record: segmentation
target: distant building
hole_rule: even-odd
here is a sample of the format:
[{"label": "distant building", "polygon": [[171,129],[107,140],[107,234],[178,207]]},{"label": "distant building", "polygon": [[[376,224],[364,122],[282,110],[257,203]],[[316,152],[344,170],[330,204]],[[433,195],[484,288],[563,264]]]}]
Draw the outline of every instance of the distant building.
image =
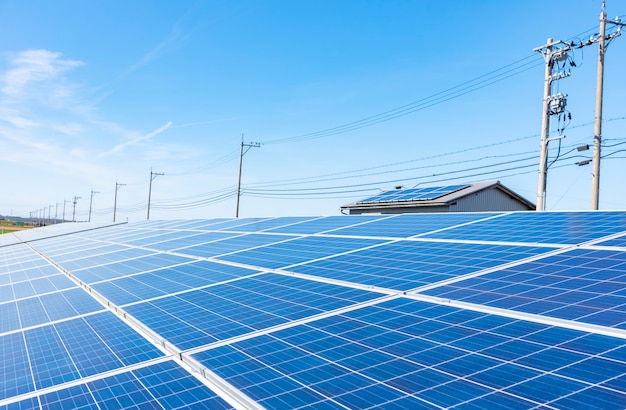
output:
[{"label": "distant building", "polygon": [[472,212],[495,211],[516,211],[535,210],[535,205],[523,197],[496,181],[490,181],[463,185],[458,185],[404,189],[400,188],[383,192],[375,196],[348,204],[341,207],[342,213],[353,214],[364,214],[371,213],[388,214],[442,212]]}]

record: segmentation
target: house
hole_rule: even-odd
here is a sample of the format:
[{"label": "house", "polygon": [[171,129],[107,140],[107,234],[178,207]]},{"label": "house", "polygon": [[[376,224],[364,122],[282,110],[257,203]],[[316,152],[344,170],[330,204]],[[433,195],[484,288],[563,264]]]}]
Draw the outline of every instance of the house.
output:
[{"label": "house", "polygon": [[497,181],[489,181],[462,185],[454,185],[434,187],[426,187],[406,189],[398,188],[380,193],[380,194],[342,206],[340,212],[348,214],[364,214],[371,213],[388,214],[442,212],[472,212],[495,211],[516,211],[535,210],[534,204]]}]

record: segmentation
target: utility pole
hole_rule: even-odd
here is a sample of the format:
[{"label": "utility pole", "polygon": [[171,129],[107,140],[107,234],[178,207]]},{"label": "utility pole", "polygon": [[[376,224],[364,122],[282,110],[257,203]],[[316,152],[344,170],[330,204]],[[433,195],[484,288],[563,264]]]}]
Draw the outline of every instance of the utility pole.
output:
[{"label": "utility pole", "polygon": [[69,202],[71,202],[71,200],[64,200],[63,206],[63,210],[62,223],[65,222],[65,216],[66,204]]},{"label": "utility pole", "polygon": [[58,220],[58,209],[59,203],[54,203],[56,204],[55,207],[55,217],[54,221],[56,221],[53,223],[57,224]]},{"label": "utility pole", "polygon": [[541,211],[545,210],[545,199],[547,176],[547,166],[548,144],[550,122],[550,118],[549,108],[551,92],[552,74],[554,63],[552,56],[552,38],[548,38],[547,43],[545,47],[544,58],[546,62],[543,99],[542,126],[540,148],[540,154],[538,184],[536,210]]},{"label": "utility pole", "polygon": [[148,221],[150,217],[151,195],[152,181],[158,176],[163,176],[164,174],[165,173],[161,173],[153,172],[151,167],[150,176],[149,191],[148,200],[147,219]]},{"label": "utility pole", "polygon": [[98,191],[94,191],[92,188],[91,193],[90,200],[89,211],[88,222],[92,221],[91,220],[92,208],[92,203],[94,195],[99,193]]},{"label": "utility pole", "polygon": [[[588,43],[597,41],[599,46],[598,53],[598,67],[597,72],[596,95],[595,120],[594,129],[594,148],[592,168],[592,182],[591,205],[591,210],[599,210],[600,173],[601,152],[602,134],[602,116],[604,69],[604,59],[605,51],[611,40],[621,35],[621,28],[625,26],[618,17],[612,22],[607,22],[607,16],[605,6],[605,1],[603,1],[600,16],[600,32],[597,38],[591,39]],[[608,23],[617,26],[617,30],[609,35],[606,35],[606,24]]]},{"label": "utility pole", "polygon": [[116,220],[116,212],[117,198],[117,194],[118,190],[121,186],[125,186],[127,184],[118,183],[116,179],[115,193],[114,206],[113,218],[113,222],[117,221]]},{"label": "utility pole", "polygon": [[74,196],[73,203],[73,207],[72,222],[75,222],[75,209],[78,199],[82,199],[81,197],[75,196]]},{"label": "utility pole", "polygon": [[50,226],[52,221],[51,216],[51,209],[53,205],[49,205],[48,210],[48,223]]},{"label": "utility pole", "polygon": [[[238,218],[239,216],[239,207],[241,192],[241,184],[242,166],[242,162],[243,156],[247,153],[250,148],[255,147],[259,147],[262,145],[257,142],[244,143],[243,134],[242,135],[240,150],[239,172],[238,175],[237,196],[236,201],[236,208],[235,217]],[[247,149],[244,151],[244,147]]]}]

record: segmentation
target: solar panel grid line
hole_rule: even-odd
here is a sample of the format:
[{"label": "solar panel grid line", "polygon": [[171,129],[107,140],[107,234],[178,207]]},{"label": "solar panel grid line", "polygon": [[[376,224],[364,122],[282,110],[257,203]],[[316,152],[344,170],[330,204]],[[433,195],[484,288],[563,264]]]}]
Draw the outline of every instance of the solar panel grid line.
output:
[{"label": "solar panel grid line", "polygon": [[0,336],[5,336],[27,331],[32,330],[39,329],[50,325],[54,325],[66,322],[80,318],[84,318],[90,316],[99,314],[105,311],[104,307],[102,310],[85,313],[80,314],[75,316],[54,320],[50,320],[46,322],[24,327],[22,327],[0,333]]},{"label": "solar panel grid line", "polygon": [[197,367],[201,372],[203,382],[212,390],[218,393],[221,397],[235,408],[238,409],[264,410],[264,407],[260,405],[242,392],[205,367],[188,357],[187,357],[182,361],[189,366]]},{"label": "solar panel grid line", "polygon": [[397,215],[389,214],[391,215],[381,215],[376,218],[371,218],[370,220],[366,220],[361,222],[359,222],[345,226],[342,226],[338,228],[334,228],[327,230],[319,232],[318,234],[331,234],[332,232],[350,227],[362,226],[377,221],[397,217]]},{"label": "solar panel grid line", "polygon": [[[72,268],[72,272],[79,272],[84,270],[97,268],[131,261],[135,261],[142,258],[153,255],[147,253],[128,257],[121,259],[115,259],[115,254],[119,252],[113,252],[106,254],[100,256],[108,255],[114,258],[101,258],[105,260],[98,261],[98,263],[94,265],[79,267]],[[145,249],[138,248],[128,247],[128,249],[141,250]],[[82,260],[82,258],[78,260]]]},{"label": "solar panel grid line", "polygon": [[[92,288],[88,284],[84,283],[77,278],[73,276],[73,274],[59,266],[52,260],[48,260],[45,255],[40,255],[43,257],[65,274],[81,288],[88,292],[95,300],[103,306],[103,310],[105,309],[110,311],[122,320],[137,332],[153,342],[159,349],[171,354],[172,352],[168,349],[165,341],[159,342],[160,337],[151,329],[147,327],[140,322],[135,320],[128,320],[127,313],[112,303],[106,298]],[[84,314],[80,316],[87,316]],[[179,353],[175,351],[174,354]]]},{"label": "solar panel grid line", "polygon": [[356,289],[378,292],[383,294],[396,295],[401,293],[401,291],[388,288],[355,282],[351,282],[339,279],[335,279],[321,276],[317,276],[309,274],[289,271],[284,269],[266,269],[266,271],[286,276],[290,276],[309,280],[317,282],[326,283]]},{"label": "solar panel grid line", "polygon": [[[269,243],[250,247],[244,249],[246,250],[253,250],[262,248],[281,243],[287,242],[301,238],[301,236],[289,235],[284,235],[288,237],[287,239],[281,241]],[[241,250],[236,250],[228,252],[221,253],[217,255],[212,256],[210,260],[217,260],[221,257],[237,253],[241,251]],[[244,237],[250,234],[244,234],[239,237]],[[256,234],[262,235],[267,233],[257,233],[253,233]],[[224,240],[233,239],[231,238],[227,238]],[[274,235],[281,235],[281,234],[271,234]],[[186,253],[182,255],[188,256]],[[184,249],[179,249],[178,252]]]},{"label": "solar panel grid line", "polygon": [[288,229],[289,227],[304,223],[311,223],[327,217],[272,217],[267,219],[257,220],[244,224],[240,224],[217,227],[218,229],[212,226],[207,226],[203,228],[206,232],[234,232],[257,233],[273,233],[277,234],[280,232],[270,232],[274,230]]},{"label": "solar panel grid line", "polygon": [[[195,369],[202,366],[198,363],[194,363],[192,359],[183,360],[184,357],[178,348],[163,338],[150,328],[144,325],[141,321],[137,320],[131,315],[127,314],[124,310],[116,306],[86,284],[81,284],[92,296],[106,307],[125,323],[141,335],[166,354],[176,358],[188,365],[194,364]],[[227,393],[223,398],[229,402],[234,402],[243,408],[259,408],[255,402],[251,400],[226,382],[215,375],[212,376],[202,370],[202,375],[207,379],[209,384],[214,387],[217,391]],[[73,276],[58,265],[57,267],[70,276]],[[48,260],[45,254],[41,256]],[[54,261],[49,260],[50,263],[55,264]]]},{"label": "solar panel grid line", "polygon": [[[551,251],[531,256],[521,259],[505,263],[463,275],[446,279],[430,284],[421,286],[405,291],[404,294],[415,294],[447,285],[486,275],[490,273],[536,261],[564,253],[575,248],[571,246],[566,247],[560,247]],[[538,245],[527,245],[535,247]],[[520,244],[514,244],[514,246],[518,246]]]},{"label": "solar panel grid line", "polygon": [[[127,307],[136,305],[148,302],[151,302],[170,297],[184,295],[184,294],[217,286],[231,283],[243,279],[252,278],[266,273],[266,270],[258,270],[258,271],[249,275],[234,278],[201,286],[175,292],[168,293],[163,295],[145,299],[139,300],[138,301],[124,304],[123,307]],[[238,266],[233,264],[230,266]]]},{"label": "solar panel grid line", "polygon": [[[380,240],[387,241],[387,242],[376,243],[371,245],[342,252],[334,253],[330,255],[297,263],[280,268],[283,271],[287,271],[288,269],[308,263],[325,260],[331,258],[344,255],[348,255],[353,253],[375,248],[392,243],[400,241],[400,239],[396,238],[381,238],[375,237],[374,239]],[[371,239],[373,238],[361,237],[354,237],[354,239]],[[333,237],[329,235],[312,235],[310,236]],[[341,238],[347,238],[342,236],[334,237]]]},{"label": "solar panel grid line", "polygon": [[[139,271],[127,274],[120,278],[126,278],[141,275],[143,274],[156,272],[165,269],[162,267],[154,267],[156,268]],[[183,262],[173,265],[168,265],[167,268],[174,268],[183,266],[191,264],[197,261],[195,260],[191,260],[191,257],[189,261]],[[117,278],[112,279],[104,279],[97,281],[90,282],[90,285],[93,285],[105,282],[108,282]],[[187,257],[187,255],[178,255],[171,253],[174,257],[175,256]]]},{"label": "solar panel grid line", "polygon": [[[317,358],[324,362],[344,369],[348,374],[357,375],[371,381],[376,385],[381,384],[404,395],[408,395],[434,408],[442,409],[447,408],[435,403],[429,401],[418,395],[409,393],[393,385],[377,379],[367,374],[344,365],[344,364],[332,361],[321,355],[306,349],[303,349],[299,346],[283,339],[277,339],[282,343],[290,346],[295,350],[301,350],[306,354]],[[280,374],[305,388],[312,390],[336,404],[337,401],[322,391],[318,391],[314,385],[306,384],[275,367],[269,364],[257,357],[251,355],[235,346],[231,343],[231,348],[247,356],[254,361],[258,361],[260,365],[265,366]],[[337,335],[324,329],[320,329],[320,331],[332,337],[336,337],[344,340],[349,343],[353,343],[357,345],[362,345],[349,339],[344,339],[341,335]],[[388,355],[388,353],[372,347],[368,345],[364,344],[362,346],[377,352]],[[452,377],[457,377],[456,375],[447,372],[440,369],[435,370]],[[471,384],[481,384],[469,379],[467,381]],[[427,366],[419,366],[425,369],[434,368]],[[347,407],[340,403],[341,407]],[[536,404],[541,405],[538,401]],[[333,382],[330,378],[329,382]],[[471,354],[471,351],[466,352]]]},{"label": "solar panel grid line", "polygon": [[[590,240],[586,242],[581,243],[580,246],[602,246],[601,243],[620,238],[626,235],[626,229],[625,231],[619,232],[612,234],[599,238]],[[611,246],[610,246],[611,249],[616,248]]]},{"label": "solar panel grid line", "polygon": [[517,311],[490,306],[471,303],[416,293],[408,293],[405,297],[425,302],[434,303],[439,305],[450,306],[468,310],[490,314],[547,325],[585,332],[626,339],[626,329],[621,329],[570,320],[530,313]]},{"label": "solar panel grid line", "polygon": [[326,318],[357,310],[362,308],[376,305],[382,302],[397,298],[400,295],[394,294],[392,295],[385,295],[378,298],[352,305],[347,306],[337,309],[298,319],[293,320],[285,323],[254,331],[241,335],[226,339],[216,341],[206,345],[185,350],[181,353],[186,356],[232,344],[242,341],[269,334],[282,330],[317,321]]},{"label": "solar panel grid line", "polygon": [[[439,238],[417,237],[410,237],[403,240],[421,242],[443,243],[466,244],[492,245],[517,246],[536,247],[538,246],[556,248],[570,248],[578,245],[556,243],[536,242],[515,242],[495,240],[484,240],[462,239],[447,239]],[[431,232],[424,234],[427,235],[431,233]]]},{"label": "solar panel grid line", "polygon": [[[454,348],[458,350],[463,350],[467,356],[467,357],[478,354],[482,355],[482,351],[487,347],[477,348],[470,345],[467,347],[459,346],[459,341],[461,341],[465,338],[469,339],[483,333],[487,335],[491,334],[489,328],[485,329],[481,326],[472,326],[474,334],[455,339],[449,341],[454,342]],[[501,366],[497,363],[506,363],[510,360],[506,357],[502,357],[499,361],[495,362],[486,366],[482,366],[476,370],[471,368],[469,370],[465,376],[454,373],[450,374],[453,379],[456,378],[462,380],[474,374],[480,374],[490,367],[496,369],[494,368]],[[503,332],[495,332],[498,334],[507,335],[505,338],[499,337],[500,340],[495,340],[496,343],[491,345],[490,349],[499,345],[503,345],[510,342],[512,340],[517,340],[518,336],[514,335],[518,332],[513,332],[513,336],[511,336],[511,330]],[[431,365],[422,363],[422,367],[425,366],[433,369],[439,372],[445,371],[445,367],[442,369],[441,367],[443,363],[452,362],[451,360],[456,360],[443,357],[443,361],[439,360],[435,364]],[[435,321],[443,320],[441,323],[448,326],[452,323],[456,323],[463,326],[464,321],[457,322],[458,318],[451,321],[446,321],[446,316],[444,315],[439,318],[430,318],[430,320]],[[534,334],[539,334],[549,329],[556,329],[553,327],[546,327],[540,328],[531,329],[522,333],[527,336]],[[543,351],[549,352],[554,345],[550,341],[544,342],[546,343],[535,342],[531,342],[535,344],[540,343]],[[334,330],[330,333],[326,332],[324,328],[317,327],[315,329],[326,333],[332,337],[337,337],[344,338],[339,334]],[[503,322],[497,323],[493,329],[504,328],[515,322]],[[568,336],[565,340],[571,340],[582,339],[585,337],[583,333],[572,336]],[[574,380],[580,385],[582,381],[562,374],[558,376],[561,380],[568,379]],[[538,401],[534,401],[532,397],[528,397],[528,392],[523,399],[525,404],[527,400],[532,401],[538,405],[543,405],[544,403]],[[434,340],[427,334],[439,332],[436,327],[425,334],[426,340]],[[447,342],[439,340],[440,343],[429,343],[433,346],[439,346],[439,347],[447,345]],[[391,332],[402,332],[402,329],[396,330],[392,323],[392,327],[386,326]],[[593,381],[584,381],[587,388],[595,386],[594,385]],[[525,357],[533,354],[532,351],[521,352],[523,354],[519,357]],[[488,364],[489,360],[493,362],[493,356],[489,354],[484,357]],[[491,386],[485,386],[493,391],[502,391],[503,388],[495,388]],[[415,329],[407,334],[408,337],[416,337]],[[367,321],[363,321],[357,317],[352,319],[363,323],[366,325],[370,323]],[[551,371],[543,369],[539,369],[542,374],[551,374]],[[512,386],[519,385],[526,382],[526,380],[521,380],[521,382],[510,385],[507,389]],[[620,347],[612,346],[607,351],[622,349]],[[483,385],[473,380],[469,380],[472,384],[479,385]],[[529,367],[521,362],[520,366],[531,369],[534,367]],[[568,366],[572,365],[572,363],[578,363],[575,359],[574,361],[568,361]],[[473,396],[470,401],[478,399],[482,396]],[[474,321],[471,317],[463,320],[472,322]],[[506,394],[515,395],[515,392],[506,391]],[[353,338],[347,338],[347,342],[354,342]],[[369,343],[366,344],[367,348],[374,348]],[[624,363],[622,359],[620,365],[623,369]],[[556,366],[556,370],[564,367],[562,366]],[[586,356],[594,358],[594,354],[588,355]],[[285,342],[284,338],[280,339],[281,343]],[[566,349],[567,347],[561,348],[559,343],[559,349]],[[385,350],[388,353],[394,354],[391,351]],[[609,377],[610,381],[615,378]],[[417,335],[418,338],[422,338],[422,336]],[[460,404],[456,403],[455,407]],[[360,343],[357,339],[356,343]],[[528,407],[527,403],[524,407]]]},{"label": "solar panel grid line", "polygon": [[[78,232],[86,232],[108,227],[127,224],[127,222],[120,222],[122,223],[104,224],[90,224],[90,226],[79,226],[84,229],[75,230],[71,228],[77,225],[66,228],[70,228],[66,232],[53,233],[49,233],[46,231],[41,230],[36,233],[41,235],[40,237],[28,238],[28,236],[34,236],[33,231],[21,231],[20,234],[16,233],[11,233],[22,243],[28,243],[48,239],[62,237],[70,234],[74,234]],[[62,226],[64,224],[59,224],[57,225],[52,225],[52,227]]]},{"label": "solar panel grid line", "polygon": [[[328,405],[331,404],[340,408],[349,409],[351,408],[349,407],[331,397],[327,396],[324,392],[316,390],[315,387],[306,384],[294,378],[288,374],[274,367],[269,366],[271,370],[279,374],[305,389],[308,389],[316,393],[321,397],[325,399],[322,406],[323,408],[332,407]],[[240,350],[235,347],[232,348],[251,359],[250,360],[257,362],[262,366],[267,366],[267,365],[246,353],[246,352]],[[432,406],[442,409],[440,406],[436,406]],[[432,405],[432,403],[425,402],[427,404]],[[308,407],[308,404],[302,407]],[[301,407],[293,407],[297,409]],[[327,400],[331,403],[326,403]],[[206,370],[210,372],[209,368]],[[370,377],[364,376],[368,378]]]},{"label": "solar panel grid line", "polygon": [[155,364],[166,362],[172,360],[172,356],[162,356],[162,357],[151,359],[140,363],[103,372],[62,383],[53,385],[35,390],[26,393],[0,400],[0,406],[8,406],[15,403],[32,398],[59,391],[79,385],[104,379],[108,377],[119,375],[127,372],[151,366]]},{"label": "solar panel grid line", "polygon": [[323,216],[316,216],[318,217],[307,218],[300,221],[289,222],[289,223],[281,225],[277,227],[266,228],[257,232],[264,232],[268,230],[280,228],[285,228],[305,222],[313,222],[321,219],[325,217]]},{"label": "solar panel grid line", "polygon": [[583,249],[597,250],[608,251],[622,251],[622,252],[626,251],[626,246],[621,246],[601,245],[582,245],[578,248]]},{"label": "solar panel grid line", "polygon": [[31,358],[29,351],[29,347],[26,340],[25,332],[21,332],[22,340],[23,340],[23,344],[26,355],[27,360],[31,377],[31,380],[33,388],[38,385],[37,384],[34,372],[32,370],[34,366],[33,366]]}]

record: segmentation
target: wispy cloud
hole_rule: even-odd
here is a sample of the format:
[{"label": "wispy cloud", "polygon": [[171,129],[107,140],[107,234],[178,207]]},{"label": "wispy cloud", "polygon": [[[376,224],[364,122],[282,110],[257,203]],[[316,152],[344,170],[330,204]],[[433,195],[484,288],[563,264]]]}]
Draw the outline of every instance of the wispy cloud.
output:
[{"label": "wispy cloud", "polygon": [[119,153],[127,147],[148,140],[170,128],[173,122],[167,122],[162,126],[155,130],[149,133],[135,138],[129,141],[119,144],[112,149],[102,154],[102,156],[107,156],[115,153]]},{"label": "wispy cloud", "polygon": [[38,49],[39,50],[28,50],[22,51],[9,60],[10,69],[2,76],[2,91],[5,97],[14,98],[22,95],[31,83],[46,81],[54,78],[58,79],[62,74],[76,67],[83,65],[81,61],[61,58],[61,53]]}]

